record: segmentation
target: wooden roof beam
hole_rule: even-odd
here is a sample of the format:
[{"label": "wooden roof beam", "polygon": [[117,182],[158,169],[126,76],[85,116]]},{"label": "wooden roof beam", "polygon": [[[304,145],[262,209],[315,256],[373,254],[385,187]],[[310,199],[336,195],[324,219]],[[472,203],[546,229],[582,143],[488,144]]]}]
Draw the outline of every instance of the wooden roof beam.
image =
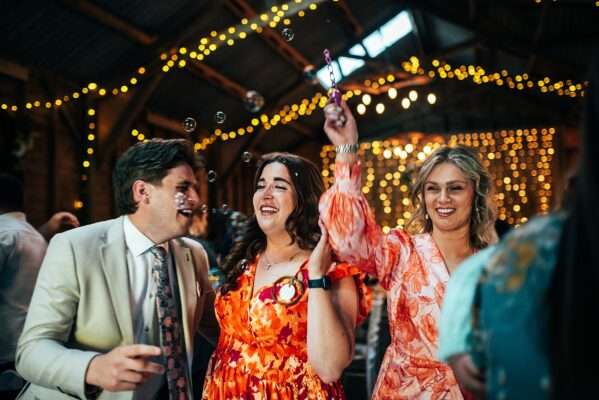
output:
[{"label": "wooden roof beam", "polygon": [[[470,21],[464,14],[452,9],[443,9],[427,0],[405,0],[411,7],[419,9],[426,13],[430,14],[448,22],[466,29],[474,33],[479,38],[481,45],[490,48],[494,48],[513,55],[523,60],[528,60],[529,57],[533,50],[524,44],[513,41],[507,41],[501,37],[499,37],[480,26],[475,22]],[[577,72],[572,66],[557,62],[537,55],[537,60],[552,66],[557,71],[562,73],[571,75]]]},{"label": "wooden roof beam", "polygon": [[480,40],[477,36],[463,41],[447,47],[436,52],[433,52],[429,57],[430,59],[437,58],[447,58],[460,53],[466,50],[480,46]]},{"label": "wooden roof beam", "polygon": [[357,38],[361,37],[364,32],[364,29],[358,20],[353,13],[351,9],[346,0],[338,0],[335,4],[337,5],[342,14],[344,18],[348,22],[352,29],[354,36]]},{"label": "wooden roof beam", "polygon": [[531,45],[531,53],[525,70],[529,73],[532,71],[536,63],[538,49],[539,49],[538,45],[544,32],[547,18],[549,3],[545,3],[542,8],[537,27],[534,33]]},{"label": "wooden roof beam", "polygon": [[165,74],[159,72],[142,83],[138,87],[125,109],[121,111],[109,135],[101,144],[98,154],[98,164],[101,164],[108,159],[108,155],[116,145],[120,137],[129,131],[134,123],[141,113],[148,101],[159,85]]},{"label": "wooden roof beam", "polygon": [[[285,40],[279,33],[268,27],[263,27],[263,30],[260,36],[265,41],[284,58],[296,67],[299,71],[303,71],[306,66],[311,64],[307,58],[295,48],[288,44]],[[246,0],[229,0],[225,2],[229,9],[238,16],[250,19],[254,18],[258,15],[254,9],[249,4]]]},{"label": "wooden roof beam", "polygon": [[153,44],[156,40],[156,36],[153,36],[134,26],[128,21],[109,12],[88,0],[62,0],[64,4],[93,19],[102,24],[145,46]]},{"label": "wooden roof beam", "polygon": [[188,69],[199,76],[203,79],[222,89],[226,92],[239,99],[243,100],[248,90],[240,84],[225,76],[216,70],[204,63],[194,60],[193,60],[188,63]]},{"label": "wooden roof beam", "polygon": [[304,138],[304,139],[313,140],[316,138],[312,129],[303,124],[298,121],[291,121],[286,125],[290,128]]},{"label": "wooden roof beam", "polygon": [[30,72],[28,68],[13,62],[4,59],[0,59],[0,74],[6,75],[19,80],[24,81],[28,81]]},{"label": "wooden roof beam", "polygon": [[[57,107],[56,111],[59,117],[66,127],[69,135],[73,143],[77,149],[82,149],[82,133],[80,133],[86,129],[81,130],[72,115],[68,110],[71,104],[66,103],[61,107]],[[55,98],[56,94],[55,89],[51,88],[50,79],[47,74],[41,74],[40,79],[41,84],[49,98]]]}]

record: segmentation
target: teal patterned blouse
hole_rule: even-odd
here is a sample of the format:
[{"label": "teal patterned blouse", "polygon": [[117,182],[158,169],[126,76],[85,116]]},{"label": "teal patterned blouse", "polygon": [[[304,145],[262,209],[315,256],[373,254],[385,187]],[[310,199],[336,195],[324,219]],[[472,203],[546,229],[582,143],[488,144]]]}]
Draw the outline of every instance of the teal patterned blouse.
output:
[{"label": "teal patterned blouse", "polygon": [[[479,281],[474,291],[470,286],[471,303],[464,304],[446,303],[443,312],[448,320],[454,310],[470,307],[472,318],[468,323],[461,322],[461,328],[440,327],[442,331],[462,332],[462,337],[466,337],[463,348],[471,353],[475,361],[486,374],[487,399],[549,399],[551,385],[549,373],[546,294],[555,265],[561,232],[565,218],[564,214],[559,213],[533,219],[524,226],[511,232],[491,250],[486,253],[487,257],[475,256],[465,262],[458,270],[471,274],[469,282]],[[459,287],[455,286],[450,290],[459,291]],[[454,343],[453,348],[459,349]]]}]

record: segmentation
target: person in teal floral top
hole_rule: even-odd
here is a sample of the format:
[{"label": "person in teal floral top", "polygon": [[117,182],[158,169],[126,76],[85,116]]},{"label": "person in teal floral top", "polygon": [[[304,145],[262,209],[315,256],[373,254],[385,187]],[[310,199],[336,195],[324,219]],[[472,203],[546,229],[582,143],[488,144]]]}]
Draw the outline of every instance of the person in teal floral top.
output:
[{"label": "person in teal floral top", "polygon": [[596,227],[599,222],[599,157],[595,157],[599,145],[599,64],[595,63],[586,93],[586,109],[579,167],[573,197],[564,211],[533,219],[526,225],[510,233],[497,245],[466,260],[453,275],[448,285],[441,316],[439,357],[450,363],[457,378],[463,386],[488,399],[559,399],[598,398],[599,356],[599,281],[599,232]]}]

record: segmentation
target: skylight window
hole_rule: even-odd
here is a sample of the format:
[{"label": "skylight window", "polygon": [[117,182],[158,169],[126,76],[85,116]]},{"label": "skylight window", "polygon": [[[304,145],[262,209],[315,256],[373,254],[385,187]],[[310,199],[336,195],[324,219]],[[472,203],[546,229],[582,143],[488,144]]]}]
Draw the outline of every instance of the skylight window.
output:
[{"label": "skylight window", "polygon": [[375,57],[382,53],[382,52],[412,31],[413,27],[407,11],[403,11],[401,12],[365,38],[362,42],[370,57]]},{"label": "skylight window", "polygon": [[338,62],[343,76],[347,76],[357,69],[362,67],[366,62],[360,59],[344,57],[339,57]]},{"label": "skylight window", "polygon": [[365,38],[362,42],[367,51],[369,56],[374,58],[383,52],[386,48],[384,43],[383,38],[378,30],[372,33]]},{"label": "skylight window", "polygon": [[351,55],[363,57],[366,56],[366,52],[364,48],[361,43],[359,43],[350,48],[349,53]]},{"label": "skylight window", "polygon": [[[357,43],[349,49],[348,55],[339,57],[332,63],[335,75],[338,81],[340,81],[365,64],[364,60],[352,57],[364,57],[368,56],[372,58],[376,57],[412,31],[413,27],[409,15],[407,11],[402,11],[370,34],[364,38],[362,42]],[[331,83],[327,67],[326,66],[317,71],[317,76],[323,86],[328,89]]]},{"label": "skylight window", "polygon": [[391,46],[403,37],[410,33],[413,29],[411,21],[407,12],[403,11],[386,23],[380,27],[380,31],[386,46],[389,47]]}]

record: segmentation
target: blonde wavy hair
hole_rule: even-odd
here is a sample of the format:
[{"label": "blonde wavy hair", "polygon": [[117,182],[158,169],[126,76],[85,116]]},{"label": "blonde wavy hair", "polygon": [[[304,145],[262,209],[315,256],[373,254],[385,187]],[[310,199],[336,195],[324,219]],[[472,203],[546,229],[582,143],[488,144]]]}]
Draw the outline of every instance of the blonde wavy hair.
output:
[{"label": "blonde wavy hair", "polygon": [[481,162],[477,151],[469,147],[459,145],[455,147],[445,146],[437,149],[424,161],[419,170],[415,181],[411,189],[411,200],[415,210],[413,216],[406,225],[407,229],[413,232],[431,232],[433,228],[432,221],[427,216],[427,212],[424,200],[424,189],[425,183],[434,168],[443,163],[450,163],[456,166],[473,185],[474,191],[470,221],[470,245],[476,249],[481,249],[497,241],[497,236],[494,226],[496,218],[496,209],[493,199],[493,187],[491,178],[488,172]]}]

